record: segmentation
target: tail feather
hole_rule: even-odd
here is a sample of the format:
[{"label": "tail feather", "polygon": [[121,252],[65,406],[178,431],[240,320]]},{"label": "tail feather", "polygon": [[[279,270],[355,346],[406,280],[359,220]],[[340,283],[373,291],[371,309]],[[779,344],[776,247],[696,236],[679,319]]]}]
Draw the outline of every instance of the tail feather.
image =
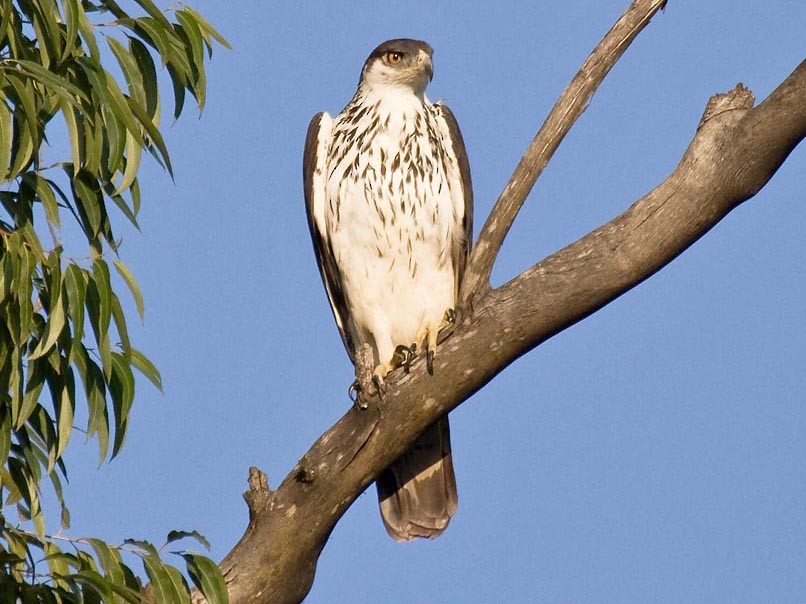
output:
[{"label": "tail feather", "polygon": [[440,535],[447,527],[451,517],[456,513],[458,501],[456,483],[452,461],[448,418],[445,417],[421,435],[409,449],[378,477],[376,482],[382,518],[388,534],[398,541],[407,541],[420,537],[432,539]]}]

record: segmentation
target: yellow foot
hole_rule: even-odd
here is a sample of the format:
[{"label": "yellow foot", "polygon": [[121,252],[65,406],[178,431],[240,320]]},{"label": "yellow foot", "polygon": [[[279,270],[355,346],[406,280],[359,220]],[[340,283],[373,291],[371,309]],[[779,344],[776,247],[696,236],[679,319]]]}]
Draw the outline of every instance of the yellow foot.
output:
[{"label": "yellow foot", "polygon": [[385,392],[385,379],[389,372],[396,368],[395,361],[394,357],[389,363],[383,363],[375,367],[373,372],[372,381],[380,397],[382,398]]},{"label": "yellow foot", "polygon": [[426,360],[428,373],[433,375],[433,363],[437,350],[439,332],[453,324],[455,320],[455,313],[454,309],[450,308],[445,311],[442,321],[438,324],[427,324],[419,333],[416,341],[410,348],[412,354],[416,354],[418,350],[426,349]]},{"label": "yellow foot", "polygon": [[439,326],[431,324],[425,326],[418,336],[416,341],[412,346],[414,350],[425,350],[426,354],[427,369],[429,374],[433,374],[433,361],[437,348],[437,342],[439,330]]}]

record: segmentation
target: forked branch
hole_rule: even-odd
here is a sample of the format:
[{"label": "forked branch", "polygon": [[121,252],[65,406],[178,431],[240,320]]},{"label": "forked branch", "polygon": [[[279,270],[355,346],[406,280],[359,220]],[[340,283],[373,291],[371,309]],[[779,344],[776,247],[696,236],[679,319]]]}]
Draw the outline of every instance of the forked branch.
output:
[{"label": "forked branch", "polygon": [[[321,436],[274,492],[269,489],[265,475],[253,469],[246,498],[250,511],[249,524],[242,538],[221,564],[228,585],[231,603],[297,604],[307,595],[314,577],[318,557],[336,523],[361,492],[429,426],[467,399],[518,357],[592,313],[664,267],[738,205],[762,188],[806,134],[806,61],[755,109],[751,93],[741,85],[711,100],[688,149],[671,175],[623,214],[537,264],[497,290],[481,289],[473,300],[473,312],[442,345],[430,376],[421,360],[414,363],[408,376],[399,371],[390,375],[384,401],[372,401],[366,410],[353,409]],[[490,266],[521,201],[514,192],[504,206],[508,225],[485,227],[487,250],[474,256],[479,267]],[[539,173],[538,164],[548,159],[538,151],[518,167],[528,175]],[[637,6],[660,8],[661,2],[635,2],[630,10]],[[476,268],[476,279],[486,284],[489,272]],[[507,186],[525,192],[525,180]],[[497,216],[489,220],[493,225],[504,218]],[[641,29],[641,19],[632,28]]]},{"label": "forked branch", "polygon": [[527,149],[487,219],[474,246],[465,274],[460,295],[460,308],[467,309],[468,304],[489,288],[490,275],[496,258],[506,236],[526,198],[545,167],[568,132],[587,107],[590,100],[609,71],[655,14],[665,6],[667,0],[635,0],[595,48],[558,99],[546,120]]}]

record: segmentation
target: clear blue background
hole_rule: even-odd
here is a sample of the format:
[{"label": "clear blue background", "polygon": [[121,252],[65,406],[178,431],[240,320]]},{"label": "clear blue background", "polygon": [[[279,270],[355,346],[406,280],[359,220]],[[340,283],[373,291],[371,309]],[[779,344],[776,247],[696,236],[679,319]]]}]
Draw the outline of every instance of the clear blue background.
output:
[{"label": "clear blue background", "polygon": [[[348,512],[325,547],[309,602],[793,603],[806,601],[806,249],[806,147],[800,146],[761,193],[735,211],[669,267],[614,303],[525,356],[450,416],[461,507],[446,534],[434,542],[395,544],[381,528],[373,486]],[[209,71],[209,103],[200,122],[190,112],[173,126],[164,118],[177,179],[175,184],[150,161],[143,170],[142,234],[124,229],[123,257],[137,275],[146,296],[146,323],[133,328],[133,339],[157,362],[166,383],[163,396],[141,380],[126,448],[118,459],[97,471],[95,445],[76,445],[70,456],[73,536],[99,536],[116,543],[128,536],[160,541],[171,528],[197,529],[211,539],[216,560],[226,554],[245,530],[248,513],[242,499],[249,465],[260,466],[275,487],[319,435],[346,411],[351,368],[335,329],[311,251],[302,197],[301,158],[307,122],[316,111],[338,112],[350,98],[367,52],[384,39],[403,36],[425,39],[435,47],[436,74],[428,95],[451,105],[462,127],[472,165],[478,230],[518,159],[561,91],[628,2],[549,1],[514,4],[483,2],[307,3],[191,1],[232,42],[234,52],[217,49]],[[493,275],[498,284],[616,215],[666,177],[688,145],[709,96],[744,82],[761,100],[803,60],[806,48],[806,4],[801,0],[669,2],[620,61],[540,179],[506,243]]]}]

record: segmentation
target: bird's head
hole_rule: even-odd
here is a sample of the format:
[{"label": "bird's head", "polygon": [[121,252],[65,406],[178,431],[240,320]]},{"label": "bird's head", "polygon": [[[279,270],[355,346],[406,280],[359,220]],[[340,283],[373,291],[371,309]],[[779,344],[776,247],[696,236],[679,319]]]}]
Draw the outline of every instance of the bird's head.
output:
[{"label": "bird's head", "polygon": [[365,62],[362,71],[359,86],[374,89],[384,87],[397,87],[410,88],[417,96],[423,96],[428,82],[433,78],[432,47],[423,41],[408,39],[395,39],[384,42],[374,49]]}]

